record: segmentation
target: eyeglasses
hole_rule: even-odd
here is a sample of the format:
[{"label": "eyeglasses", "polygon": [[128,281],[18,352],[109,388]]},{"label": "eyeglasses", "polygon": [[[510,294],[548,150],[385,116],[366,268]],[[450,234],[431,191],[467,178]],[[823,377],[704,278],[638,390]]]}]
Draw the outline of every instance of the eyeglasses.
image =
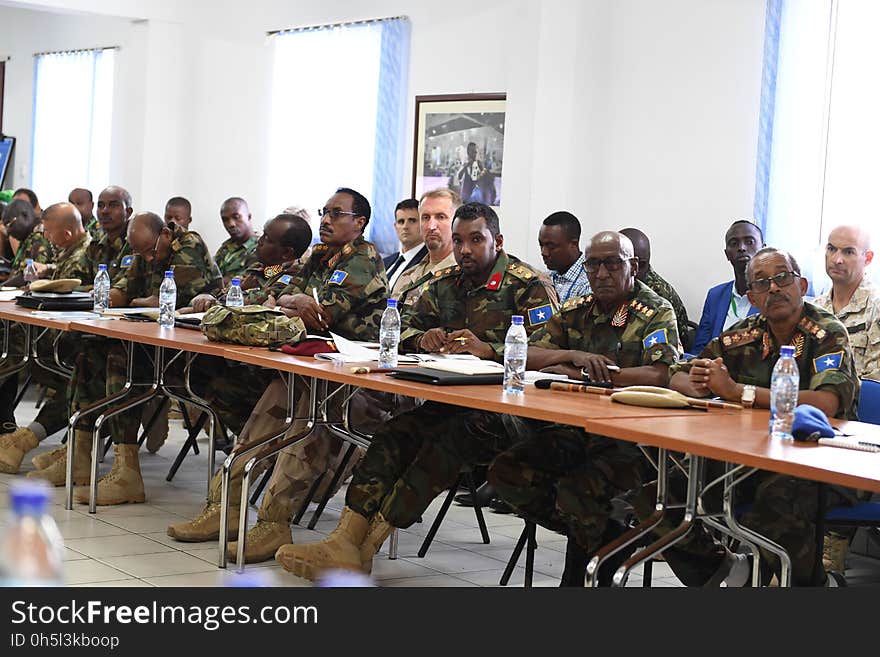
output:
[{"label": "eyeglasses", "polygon": [[359,213],[353,212],[344,211],[338,208],[329,209],[325,207],[318,210],[318,214],[320,217],[329,216],[333,220],[339,219],[342,215],[357,216],[361,216]]},{"label": "eyeglasses", "polygon": [[748,288],[753,291],[759,293],[767,292],[771,288],[771,283],[775,283],[778,288],[786,287],[794,283],[795,279],[801,278],[800,276],[791,271],[786,271],[768,278],[757,279],[748,284]]},{"label": "eyeglasses", "polygon": [[619,271],[623,268],[623,264],[628,261],[615,256],[614,258],[598,259],[591,258],[584,261],[584,268],[587,274],[597,273],[603,264],[608,272],[615,272]]}]

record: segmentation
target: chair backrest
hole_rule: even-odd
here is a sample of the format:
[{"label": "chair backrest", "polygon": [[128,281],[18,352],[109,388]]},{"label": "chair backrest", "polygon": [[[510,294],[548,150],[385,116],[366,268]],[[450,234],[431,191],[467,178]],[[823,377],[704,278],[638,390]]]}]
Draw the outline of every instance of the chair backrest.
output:
[{"label": "chair backrest", "polygon": [[880,382],[872,380],[862,379],[858,411],[859,421],[876,424],[880,424]]}]

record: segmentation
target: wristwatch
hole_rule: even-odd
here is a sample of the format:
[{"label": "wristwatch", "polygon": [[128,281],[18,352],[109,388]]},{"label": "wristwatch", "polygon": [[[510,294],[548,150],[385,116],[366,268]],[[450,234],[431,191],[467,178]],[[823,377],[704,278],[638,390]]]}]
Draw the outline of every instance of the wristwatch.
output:
[{"label": "wristwatch", "polygon": [[744,385],[741,398],[741,402],[743,406],[748,409],[752,408],[754,406],[756,395],[756,386],[752,385]]}]

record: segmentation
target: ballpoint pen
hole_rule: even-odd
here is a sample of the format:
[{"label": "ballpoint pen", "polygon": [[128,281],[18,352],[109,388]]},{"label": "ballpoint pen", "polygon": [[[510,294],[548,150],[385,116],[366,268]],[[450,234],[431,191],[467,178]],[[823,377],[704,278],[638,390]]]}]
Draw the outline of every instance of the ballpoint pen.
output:
[{"label": "ballpoint pen", "polygon": [[316,287],[313,287],[312,289],[314,301],[319,305],[320,305],[320,301],[318,295]]}]

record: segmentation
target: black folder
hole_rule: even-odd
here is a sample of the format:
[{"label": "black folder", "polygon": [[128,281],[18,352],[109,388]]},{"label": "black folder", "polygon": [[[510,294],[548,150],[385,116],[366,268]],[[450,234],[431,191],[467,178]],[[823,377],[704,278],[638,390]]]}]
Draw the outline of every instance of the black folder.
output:
[{"label": "black folder", "polygon": [[389,375],[395,378],[436,385],[501,385],[503,381],[503,371],[496,374],[463,374],[428,368],[414,367],[404,367],[396,370]]},{"label": "black folder", "polygon": [[91,295],[87,292],[56,293],[52,292],[27,292],[16,298],[16,304],[25,308],[31,309],[53,311],[93,311],[93,301]]}]

